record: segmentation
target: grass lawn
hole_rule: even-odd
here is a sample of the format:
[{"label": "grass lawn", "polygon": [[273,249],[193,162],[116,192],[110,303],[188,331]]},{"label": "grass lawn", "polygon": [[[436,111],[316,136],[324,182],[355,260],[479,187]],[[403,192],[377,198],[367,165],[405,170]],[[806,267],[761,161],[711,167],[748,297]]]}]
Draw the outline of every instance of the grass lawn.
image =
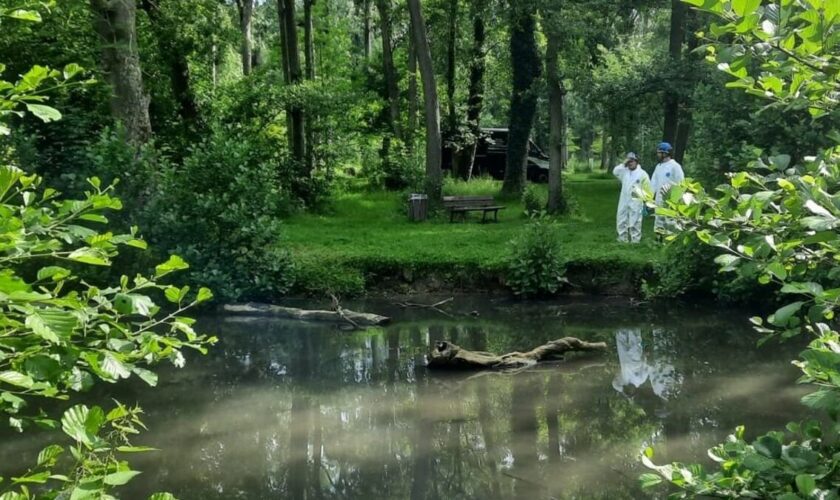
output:
[{"label": "grass lawn", "polygon": [[[527,222],[520,202],[502,202],[507,208],[499,213],[499,223],[480,224],[481,213],[472,213],[466,222],[449,223],[448,214],[442,213],[432,220],[420,224],[407,221],[404,196],[391,192],[339,194],[328,214],[301,213],[286,222],[285,242],[302,268],[308,268],[310,287],[326,286],[316,284],[332,266],[357,269],[362,272],[406,268],[414,270],[448,268],[500,269],[508,250],[508,244]],[[612,268],[619,267],[646,268],[659,253],[658,247],[652,243],[652,221],[649,217],[645,222],[642,245],[629,245],[616,242],[615,215],[620,185],[616,180],[573,175],[567,179],[566,188],[578,201],[580,215],[558,219],[558,229],[569,264]],[[468,183],[448,181],[444,189],[445,194],[497,194],[501,182],[481,179]],[[544,192],[547,186],[539,186]]]}]

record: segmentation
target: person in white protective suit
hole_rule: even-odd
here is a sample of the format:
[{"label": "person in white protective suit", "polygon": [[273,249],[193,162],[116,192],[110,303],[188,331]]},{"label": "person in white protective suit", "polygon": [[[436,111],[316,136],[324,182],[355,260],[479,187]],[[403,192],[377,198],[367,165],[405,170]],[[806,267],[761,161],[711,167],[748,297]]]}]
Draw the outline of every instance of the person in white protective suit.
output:
[{"label": "person in white protective suit", "polygon": [[628,153],[626,161],[613,169],[613,175],[617,177],[621,183],[621,192],[617,211],[616,224],[619,241],[637,243],[641,241],[644,203],[640,197],[641,191],[648,191],[650,187],[650,180],[647,173],[641,168],[635,153]]},{"label": "person in white protective suit", "polygon": [[[655,168],[652,179],[652,185],[655,195],[655,199],[657,207],[664,207],[666,196],[672,186],[681,182],[685,178],[682,166],[671,157],[673,150],[672,146],[667,142],[661,142],[657,148],[657,154],[659,161]],[[673,231],[673,221],[670,221],[668,217],[656,215],[654,229],[659,237]]]}]

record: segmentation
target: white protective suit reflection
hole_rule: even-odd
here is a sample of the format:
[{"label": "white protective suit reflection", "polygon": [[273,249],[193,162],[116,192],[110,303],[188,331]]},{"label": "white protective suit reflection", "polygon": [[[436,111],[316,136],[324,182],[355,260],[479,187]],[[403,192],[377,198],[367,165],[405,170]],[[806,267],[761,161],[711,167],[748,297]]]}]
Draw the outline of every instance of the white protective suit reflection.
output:
[{"label": "white protective suit reflection", "polygon": [[681,376],[677,374],[672,364],[667,361],[668,355],[661,349],[657,349],[658,340],[664,340],[663,332],[659,331],[654,332],[654,352],[657,358],[650,363],[646,359],[642,340],[641,329],[621,329],[616,332],[616,343],[620,365],[620,371],[614,378],[612,384],[615,390],[624,394],[624,387],[631,386],[639,388],[649,380],[654,394],[664,400],[674,395],[678,390],[682,380]]},{"label": "white protective suit reflection", "polygon": [[[685,177],[681,165],[673,159],[669,159],[656,165],[651,181],[652,187],[655,194],[655,198],[657,206],[664,206],[664,193],[673,185],[683,181]],[[657,215],[655,218],[655,231],[660,232],[671,232],[673,229],[673,223],[666,217]]]},{"label": "white protective suit reflection", "polygon": [[617,211],[616,224],[619,241],[638,243],[641,239],[644,202],[636,195],[637,190],[650,190],[650,180],[648,174],[638,165],[633,171],[624,164],[620,164],[613,169],[613,175],[618,178],[621,183],[621,192]]}]

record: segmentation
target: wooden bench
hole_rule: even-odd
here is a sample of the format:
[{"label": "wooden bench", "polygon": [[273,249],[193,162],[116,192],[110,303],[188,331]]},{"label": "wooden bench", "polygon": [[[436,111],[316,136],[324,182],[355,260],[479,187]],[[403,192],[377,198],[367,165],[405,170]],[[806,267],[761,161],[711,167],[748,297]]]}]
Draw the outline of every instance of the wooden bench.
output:
[{"label": "wooden bench", "polygon": [[497,205],[492,196],[443,196],[443,205],[450,213],[450,222],[453,222],[456,213],[461,215],[462,220],[466,220],[466,213],[473,211],[482,211],[482,222],[486,222],[486,214],[491,211],[494,215],[494,221],[498,223],[498,211],[504,209],[504,206]]}]

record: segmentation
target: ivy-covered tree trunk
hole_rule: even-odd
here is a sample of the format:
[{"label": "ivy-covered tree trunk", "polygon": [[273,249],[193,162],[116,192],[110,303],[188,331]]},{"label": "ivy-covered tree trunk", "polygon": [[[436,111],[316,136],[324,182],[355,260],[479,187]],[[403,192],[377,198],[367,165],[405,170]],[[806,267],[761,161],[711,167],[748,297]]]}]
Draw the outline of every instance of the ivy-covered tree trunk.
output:
[{"label": "ivy-covered tree trunk", "polygon": [[509,132],[506,167],[502,193],[509,196],[520,196],[524,190],[526,179],[526,168],[529,140],[535,114],[537,99],[536,84],[541,72],[540,59],[536,41],[536,5],[534,0],[510,0],[511,18],[511,39],[510,44],[513,79],[513,92],[511,98]]},{"label": "ivy-covered tree trunk", "polygon": [[464,161],[467,166],[465,179],[471,178],[480,132],[480,119],[484,101],[484,81],[486,70],[486,35],[484,17],[487,6],[487,0],[472,0],[471,5],[471,12],[473,23],[473,38],[472,57],[470,63],[470,71],[467,106],[467,122],[472,138],[470,142],[463,151]]},{"label": "ivy-covered tree trunk", "polygon": [[305,64],[305,72],[307,80],[314,80],[316,71],[315,64],[314,32],[312,9],[316,0],[304,0],[303,4],[304,10],[304,42]]},{"label": "ivy-covered tree trunk", "polygon": [[441,199],[442,179],[441,163],[442,145],[440,127],[440,111],[430,47],[427,37],[427,33],[420,0],[407,0],[411,19],[411,31],[414,38],[421,75],[424,93],[424,101],[426,128],[426,189],[430,199],[437,201]]},{"label": "ivy-covered tree trunk", "polygon": [[414,140],[417,129],[419,101],[417,75],[417,61],[416,44],[410,27],[409,29],[408,64],[408,113],[406,137],[406,142],[409,150],[414,151]]},{"label": "ivy-covered tree trunk", "polygon": [[[389,107],[387,116],[389,132],[395,137],[399,137],[399,122],[400,118],[399,97],[399,91],[393,57],[393,44],[391,10],[391,0],[376,0],[376,4],[379,14],[382,43],[383,71],[386,95]],[[390,141],[383,142],[383,159],[388,162],[388,157]]]},{"label": "ivy-covered tree trunk", "polygon": [[253,60],[253,46],[252,23],[253,16],[254,0],[236,0],[239,15],[240,27],[242,35],[241,46],[241,57],[243,74],[247,76],[251,73]]},{"label": "ivy-covered tree trunk", "polygon": [[112,88],[112,93],[110,105],[113,117],[124,126],[127,141],[135,146],[146,143],[153,132],[149,115],[149,97],[144,90],[136,30],[136,6],[134,0],[89,0],[95,17],[94,26],[101,42],[103,69]]},{"label": "ivy-covered tree trunk", "polygon": [[[288,70],[288,84],[297,86],[302,80],[302,74],[297,35],[297,28],[295,20],[295,0],[278,0],[280,10],[282,26],[281,31],[285,44],[286,60],[285,64]],[[290,116],[290,148],[294,158],[301,167],[303,177],[308,177],[310,173],[306,167],[305,159],[306,151],[304,116],[302,108],[296,104],[292,104],[287,111]]]},{"label": "ivy-covered tree trunk", "polygon": [[372,36],[371,13],[371,0],[363,0],[363,32],[364,55],[366,62],[370,57],[372,42],[371,44]]},{"label": "ivy-covered tree trunk", "polygon": [[448,109],[447,124],[450,134],[454,134],[457,127],[456,104],[455,100],[456,86],[456,70],[457,27],[458,7],[458,0],[449,0],[448,11],[449,20],[447,42],[447,63],[446,78],[447,100]]},{"label": "ivy-covered tree trunk", "polygon": [[[315,0],[304,0],[303,4],[304,8],[304,41],[305,71],[307,80],[314,80],[316,71],[315,66],[315,51],[313,30],[314,32],[312,10]],[[306,150],[305,154],[307,171],[312,172],[314,168],[315,158],[314,149],[315,145],[313,117],[311,113],[306,119],[305,128],[305,138]]]},{"label": "ivy-covered tree trunk", "polygon": [[190,71],[184,54],[176,44],[174,33],[163,26],[162,13],[160,9],[159,1],[147,0],[142,0],[141,6],[150,20],[151,27],[163,56],[169,68],[173,95],[178,104],[178,111],[181,118],[190,125],[196,123],[199,117],[198,109],[190,87]]},{"label": "ivy-covered tree trunk", "polygon": [[[671,0],[671,10],[669,44],[669,64],[671,69],[676,71],[682,56],[682,45],[685,34],[685,16],[686,8],[681,0]],[[676,141],[677,132],[679,124],[679,113],[680,103],[679,92],[674,88],[677,83],[672,79],[666,82],[666,88],[664,100],[664,115],[663,138],[673,145]]]},{"label": "ivy-covered tree trunk", "polygon": [[552,214],[564,213],[565,207],[562,186],[562,172],[565,168],[566,158],[565,89],[558,62],[559,56],[560,40],[556,32],[548,35],[548,42],[546,56],[546,67],[549,96],[550,135],[549,148],[549,187],[547,207],[547,211]]}]

